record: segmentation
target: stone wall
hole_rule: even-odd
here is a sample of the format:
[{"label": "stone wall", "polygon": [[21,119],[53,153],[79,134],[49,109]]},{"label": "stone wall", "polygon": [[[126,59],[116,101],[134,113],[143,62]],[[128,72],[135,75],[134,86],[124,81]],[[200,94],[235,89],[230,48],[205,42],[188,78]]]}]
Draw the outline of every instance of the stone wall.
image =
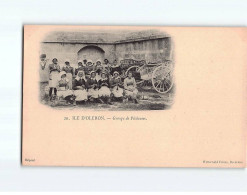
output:
[{"label": "stone wall", "polygon": [[[106,58],[112,61],[115,59],[115,48],[113,44],[112,45],[108,44],[98,44],[100,45],[95,44],[91,45],[92,44],[87,44],[67,43],[41,43],[41,47],[40,54],[46,54],[47,58],[49,59],[48,63],[51,63],[52,58],[57,58],[60,65],[64,65],[64,61],[68,58],[71,62],[71,65],[77,67],[77,61],[82,59],[84,55],[80,55],[81,53],[80,51],[84,48],[88,46],[92,46],[92,47],[96,48],[95,50],[97,52],[97,48],[103,50],[104,55],[103,56],[104,60]],[[78,54],[79,51],[79,56]]]},{"label": "stone wall", "polygon": [[145,40],[126,43],[121,43],[116,45],[116,56],[118,60],[119,61],[123,59],[146,60],[147,63],[153,63],[162,62],[166,59],[170,59],[171,51],[171,42],[170,38],[160,38],[162,39]]},{"label": "stone wall", "polygon": [[45,42],[41,43],[41,47],[40,54],[46,54],[47,58],[49,59],[46,68],[47,73],[48,66],[53,58],[57,58],[60,66],[64,66],[64,62],[66,59],[70,59],[71,64],[73,67],[77,67],[77,61],[85,59],[88,55],[95,64],[97,58],[108,59],[112,63],[116,58],[119,64],[120,60],[126,59],[144,60],[148,63],[162,62],[166,59],[171,59],[171,40],[168,36],[164,38],[150,39],[144,40],[119,42],[110,44],[108,43],[93,44],[79,43],[73,43]]}]

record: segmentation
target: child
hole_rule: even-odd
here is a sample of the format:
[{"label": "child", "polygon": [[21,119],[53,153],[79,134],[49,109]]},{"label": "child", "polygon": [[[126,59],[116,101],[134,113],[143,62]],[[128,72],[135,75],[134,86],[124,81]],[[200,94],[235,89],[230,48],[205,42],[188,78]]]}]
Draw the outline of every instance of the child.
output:
[{"label": "child", "polygon": [[56,88],[59,77],[60,67],[58,64],[58,61],[55,57],[52,61],[53,63],[49,65],[49,70],[50,74],[49,79],[49,96],[51,101],[53,97],[52,94],[53,89],[54,89],[54,93],[55,97],[57,94],[57,90]]},{"label": "child", "polygon": [[65,61],[65,65],[62,69],[62,71],[65,71],[66,72],[66,76],[69,81],[69,89],[72,89],[72,79],[74,72],[74,68],[70,66],[70,64],[69,60],[67,60]]},{"label": "child", "polygon": [[90,100],[96,102],[94,101],[98,100],[98,83],[96,79],[96,72],[94,71],[93,70],[90,74],[90,78],[87,79],[88,95]]},{"label": "child", "polygon": [[76,78],[75,79],[74,85],[73,89],[74,89],[75,100],[74,105],[78,104],[76,103],[82,103],[80,102],[84,103],[86,102],[88,98],[88,94],[86,90],[86,81],[84,73],[81,69],[78,73]]},{"label": "child", "polygon": [[99,92],[99,99],[101,102],[102,103],[106,103],[111,105],[110,97],[111,93],[110,89],[109,88],[109,79],[107,77],[106,73],[104,72],[101,73],[101,78],[98,82]]},{"label": "child", "polygon": [[67,104],[73,103],[73,97],[72,99],[73,94],[72,90],[69,89],[69,82],[67,78],[66,77],[66,73],[65,71],[61,71],[60,74],[60,80],[58,80],[57,89],[57,94],[58,98],[59,98],[63,97],[66,101]]},{"label": "child", "polygon": [[116,70],[113,74],[113,78],[111,80],[111,84],[110,84],[112,88],[112,93],[114,97],[118,100],[124,101],[123,100],[123,88],[122,84],[121,79],[119,76],[119,74]]},{"label": "child", "polygon": [[126,96],[132,99],[134,103],[138,103],[137,99],[137,95],[138,91],[136,87],[136,83],[135,79],[132,74],[132,72],[128,72],[128,74],[126,78],[124,80],[124,87]]}]

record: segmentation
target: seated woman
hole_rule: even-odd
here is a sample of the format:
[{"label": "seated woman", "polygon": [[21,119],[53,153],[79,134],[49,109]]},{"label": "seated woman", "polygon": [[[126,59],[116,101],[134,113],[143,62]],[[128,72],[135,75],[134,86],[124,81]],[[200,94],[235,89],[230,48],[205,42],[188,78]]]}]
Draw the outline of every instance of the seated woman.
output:
[{"label": "seated woman", "polygon": [[75,98],[74,106],[75,105],[78,103],[84,103],[86,102],[88,98],[88,94],[86,88],[87,88],[86,85],[86,81],[84,73],[84,71],[80,70],[77,75],[75,79],[74,86],[73,86]]},{"label": "seated woman", "polygon": [[89,99],[90,101],[94,101],[98,100],[98,83],[96,79],[96,72],[94,71],[93,70],[90,74],[90,78],[87,79],[87,83],[88,93]]},{"label": "seated woman", "polygon": [[123,100],[123,92],[124,92],[122,84],[121,79],[118,72],[116,70],[113,74],[113,77],[112,77],[110,85],[111,85],[113,97],[117,99],[118,100],[124,101]]},{"label": "seated woman", "polygon": [[138,91],[136,87],[136,83],[135,79],[132,74],[132,72],[128,72],[128,74],[126,78],[124,80],[124,85],[125,93],[127,97],[127,98],[131,98],[132,99],[134,103],[138,103],[137,99],[137,95]]},{"label": "seated woman", "polygon": [[74,99],[73,101],[73,94],[72,90],[69,89],[69,81],[66,77],[66,73],[65,71],[61,71],[60,74],[60,80],[58,80],[58,84],[56,88],[57,88],[57,94],[58,98],[64,98],[68,104],[73,103]]},{"label": "seated woman", "polygon": [[66,76],[69,80],[69,89],[72,89],[72,79],[74,75],[74,68],[70,65],[70,61],[68,60],[69,59],[65,60],[65,65],[62,69],[62,71],[65,71],[66,72]]},{"label": "seated woman", "polygon": [[99,92],[98,91],[99,95],[99,99],[101,102],[102,103],[107,103],[111,105],[110,97],[111,93],[110,89],[109,88],[109,79],[107,77],[106,72],[102,72],[101,74],[101,78],[98,82]]}]

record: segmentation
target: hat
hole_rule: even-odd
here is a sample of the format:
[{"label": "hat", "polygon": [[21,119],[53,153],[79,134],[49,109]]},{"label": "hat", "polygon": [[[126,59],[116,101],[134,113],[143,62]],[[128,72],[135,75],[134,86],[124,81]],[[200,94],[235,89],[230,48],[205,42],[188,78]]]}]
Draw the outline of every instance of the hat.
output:
[{"label": "hat", "polygon": [[99,59],[95,62],[97,63],[98,62],[102,63],[100,59]]},{"label": "hat", "polygon": [[91,71],[90,74],[91,75],[93,73],[97,74],[96,73],[95,71]]},{"label": "hat", "polygon": [[65,63],[68,62],[70,63],[70,61],[71,60],[67,59],[66,58]]},{"label": "hat", "polygon": [[93,64],[92,60],[87,60],[87,66],[88,64],[88,63],[92,63],[90,66],[94,65]]},{"label": "hat", "polygon": [[46,54],[42,54],[41,53],[40,58],[46,58]]},{"label": "hat", "polygon": [[114,70],[113,75],[116,74],[118,74],[119,77],[119,72],[115,71]]},{"label": "hat", "polygon": [[61,71],[59,76],[60,76],[61,79],[62,75],[66,75],[66,72],[65,71]]},{"label": "hat", "polygon": [[78,63],[83,63],[83,61],[82,60],[78,60]]},{"label": "hat", "polygon": [[57,58],[53,58],[52,61],[56,60],[57,61],[58,61]]}]

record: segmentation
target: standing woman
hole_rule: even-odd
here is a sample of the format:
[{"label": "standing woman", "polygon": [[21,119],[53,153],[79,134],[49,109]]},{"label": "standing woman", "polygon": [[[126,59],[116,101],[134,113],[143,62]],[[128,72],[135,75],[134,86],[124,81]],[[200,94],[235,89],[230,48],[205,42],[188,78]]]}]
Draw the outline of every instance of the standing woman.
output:
[{"label": "standing woman", "polygon": [[86,102],[88,98],[88,94],[86,90],[87,88],[86,83],[87,85],[85,76],[84,71],[80,70],[77,75],[75,79],[74,85],[73,89],[74,89],[75,100],[74,105],[76,105],[76,103],[85,102]]},{"label": "standing woman", "polygon": [[113,64],[111,66],[111,74],[113,75],[114,72],[119,72],[117,73],[121,74],[121,68],[119,64],[118,65],[117,60],[114,60]]},{"label": "standing woman", "polygon": [[85,73],[85,67],[87,66],[84,66],[82,60],[78,60],[78,68],[75,69],[75,75],[77,75],[79,71],[84,71]]},{"label": "standing woman", "polygon": [[123,88],[122,84],[121,79],[118,72],[116,70],[113,74],[113,76],[111,80],[110,84],[112,88],[112,92],[113,96],[114,97],[118,100],[123,101]]},{"label": "standing woman", "polygon": [[90,74],[90,78],[87,79],[87,83],[88,91],[89,100],[94,101],[98,100],[98,83],[96,79],[96,72],[94,71],[93,70]]},{"label": "standing woman", "polygon": [[74,73],[74,69],[71,65],[70,67],[70,62],[71,61],[67,60],[65,62],[65,66],[62,68],[63,69],[61,70],[66,72],[66,76],[69,82],[69,89],[72,89],[72,80]]},{"label": "standing woman", "polygon": [[96,74],[96,79],[98,82],[101,78],[101,74],[103,70],[103,67],[100,60],[98,60],[97,59],[95,68]]},{"label": "standing woman", "polygon": [[108,59],[105,59],[103,65],[102,63],[103,69],[103,71],[106,72],[107,76],[108,77],[109,77],[111,69]]},{"label": "standing woman", "polygon": [[99,92],[99,99],[101,102],[102,103],[106,103],[111,104],[110,98],[111,92],[109,88],[109,79],[107,77],[106,72],[102,72],[101,74],[101,78],[98,82]]},{"label": "standing woman", "polygon": [[50,74],[49,79],[49,96],[51,101],[52,99],[52,92],[54,88],[54,94],[56,97],[57,93],[57,89],[56,89],[59,77],[60,67],[58,64],[58,61],[55,57],[52,61],[53,63],[49,65],[49,70]]},{"label": "standing woman", "polygon": [[126,78],[124,80],[124,85],[125,93],[127,97],[132,99],[134,103],[138,103],[137,99],[137,95],[138,91],[136,87],[136,82],[134,76],[133,78],[132,72],[128,72],[128,74]]},{"label": "standing woman", "polygon": [[84,72],[85,70],[85,76],[87,80],[90,76],[90,72],[94,70],[94,68],[92,60],[88,59],[87,62],[86,66]]},{"label": "standing woman", "polygon": [[49,81],[49,76],[48,69],[46,65],[47,65],[47,61],[48,61],[46,58],[46,54],[41,54],[40,57],[40,67],[39,71],[40,77],[40,82],[45,82]]}]

